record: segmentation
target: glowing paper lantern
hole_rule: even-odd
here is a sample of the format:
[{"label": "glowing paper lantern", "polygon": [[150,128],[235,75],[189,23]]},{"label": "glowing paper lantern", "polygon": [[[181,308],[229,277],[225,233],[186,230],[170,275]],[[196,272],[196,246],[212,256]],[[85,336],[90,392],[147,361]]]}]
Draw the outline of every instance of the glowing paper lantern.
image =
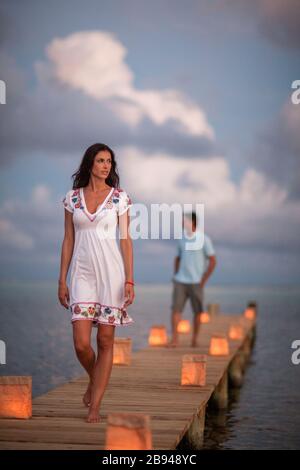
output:
[{"label": "glowing paper lantern", "polygon": [[206,383],[206,355],[184,355],[182,359],[181,381],[181,385],[187,385],[204,386]]},{"label": "glowing paper lantern", "polygon": [[114,341],[113,352],[113,364],[116,365],[130,365],[131,361],[132,342],[131,338],[118,338],[116,337]]},{"label": "glowing paper lantern", "polygon": [[254,308],[252,307],[247,307],[244,312],[244,315],[247,320],[254,320],[256,317],[256,313]]},{"label": "glowing paper lantern", "polygon": [[0,379],[0,418],[12,418],[27,419],[32,416],[32,377],[28,376],[2,376]]},{"label": "glowing paper lantern", "polygon": [[200,316],[200,323],[205,324],[210,322],[211,320],[210,316],[208,312],[202,312]]},{"label": "glowing paper lantern", "polygon": [[230,326],[229,330],[228,335],[231,340],[240,340],[244,338],[244,330],[242,325],[240,324],[234,324]]},{"label": "glowing paper lantern", "polygon": [[229,354],[229,346],[228,341],[226,336],[222,334],[214,334],[211,338],[210,343],[210,347],[209,351],[210,355],[219,356],[225,356]]},{"label": "glowing paper lantern", "polygon": [[152,435],[150,427],[150,417],[147,415],[120,413],[110,413],[107,418],[106,441],[105,450],[152,450]]},{"label": "glowing paper lantern", "polygon": [[179,333],[186,334],[190,332],[191,330],[191,325],[189,320],[180,320],[177,326],[177,332]]},{"label": "glowing paper lantern", "polygon": [[151,328],[148,341],[149,345],[156,346],[166,345],[168,341],[167,333],[166,328],[164,325],[156,325]]}]

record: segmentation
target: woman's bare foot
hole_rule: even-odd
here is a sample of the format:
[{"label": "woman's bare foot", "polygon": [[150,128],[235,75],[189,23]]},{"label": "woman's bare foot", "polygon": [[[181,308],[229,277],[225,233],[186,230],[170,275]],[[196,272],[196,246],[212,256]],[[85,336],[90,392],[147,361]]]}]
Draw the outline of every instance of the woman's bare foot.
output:
[{"label": "woman's bare foot", "polygon": [[91,391],[92,385],[91,380],[88,385],[87,389],[83,396],[83,399],[82,399],[85,406],[88,407],[90,406],[91,398]]},{"label": "woman's bare foot", "polygon": [[100,422],[99,407],[95,408],[90,407],[88,415],[86,419],[86,422],[89,423],[96,423]]}]

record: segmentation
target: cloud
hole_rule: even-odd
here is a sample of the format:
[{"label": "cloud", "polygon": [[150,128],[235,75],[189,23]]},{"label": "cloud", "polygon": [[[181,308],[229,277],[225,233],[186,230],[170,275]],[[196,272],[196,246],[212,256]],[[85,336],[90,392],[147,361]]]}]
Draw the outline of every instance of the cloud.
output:
[{"label": "cloud", "polygon": [[232,181],[228,162],[220,156],[203,159],[188,158],[184,155],[175,159],[170,155],[158,152],[150,155],[135,148],[131,147],[119,150],[118,164],[122,178],[121,184],[131,195],[134,202],[144,203],[148,205],[152,203],[172,203],[188,204],[205,203],[205,227],[215,240],[222,246],[246,248],[263,248],[270,251],[278,250],[295,251],[299,250],[300,244],[298,235],[300,228],[300,206],[295,202],[289,200],[287,191],[270,178],[253,168],[247,168],[238,184]]},{"label": "cloud", "polygon": [[207,122],[204,112],[194,103],[177,90],[137,90],[133,84],[133,74],[124,61],[126,51],[123,45],[109,33],[99,32],[80,32],[62,39],[54,39],[46,49],[47,61],[35,63],[37,81],[29,86],[29,80],[24,71],[19,68],[13,59],[4,53],[0,53],[1,77],[6,81],[8,90],[7,105],[0,107],[1,115],[0,137],[1,147],[1,163],[7,165],[15,158],[28,152],[81,153],[94,141],[109,142],[112,147],[133,144],[151,150],[159,148],[171,152],[175,155],[185,152],[189,155],[211,155],[215,146],[212,129]]},{"label": "cloud", "polygon": [[299,131],[300,127],[300,105],[293,104],[289,99],[284,105],[282,109],[278,115],[265,129],[260,132],[258,142],[250,156],[252,164],[266,175],[270,176],[274,180],[282,187],[288,191],[290,200],[300,200],[300,135]]},{"label": "cloud", "polygon": [[21,230],[19,226],[18,228],[12,221],[4,219],[0,219],[0,244],[3,249],[17,249],[23,251],[27,251],[32,249],[34,245],[34,242],[32,238]]},{"label": "cloud", "polygon": [[146,153],[134,147],[126,147],[119,150],[119,165],[129,185],[148,202],[159,200],[169,203],[176,201],[181,203],[204,202],[210,210],[218,210],[239,200],[244,204],[250,205],[256,201],[258,197],[263,198],[262,202],[267,208],[273,203],[284,202],[287,193],[280,189],[276,184],[266,180],[264,176],[253,169],[246,170],[239,184],[234,183],[231,178],[229,164],[223,156],[212,156],[208,159],[200,158],[188,158],[184,154],[174,159],[173,155],[162,152]]},{"label": "cloud", "polygon": [[[255,272],[254,265],[260,270],[260,259],[270,253],[274,258],[274,267],[281,263],[277,255],[281,254],[280,260],[297,258],[299,252],[300,206],[287,198],[287,192],[269,178],[252,168],[246,170],[238,184],[232,181],[228,164],[220,155],[205,160],[192,158],[180,157],[175,158],[167,154],[146,154],[133,147],[118,148],[118,164],[121,176],[121,187],[127,190],[134,203],[148,206],[152,203],[190,203],[205,202],[205,231],[211,236],[220,258],[220,280],[232,278],[231,274],[243,271],[247,279],[247,257],[255,256],[255,262],[251,260],[251,276]],[[54,277],[58,273],[61,243],[63,236],[63,224],[64,210],[61,202],[63,195],[55,195],[47,184],[40,183],[33,187],[31,193],[24,199],[14,198],[4,200],[0,208],[0,228],[1,264],[9,267],[8,271],[14,277],[18,271],[23,272],[29,264],[33,278],[35,272],[53,272]],[[143,281],[170,280],[176,240],[138,240],[134,241],[137,276]],[[223,260],[224,253],[231,253],[233,263],[246,263],[238,269],[231,269],[228,259]],[[154,274],[159,266],[162,270],[159,275]],[[184,173],[187,185],[181,180]],[[288,258],[282,257],[284,252]]]},{"label": "cloud", "polygon": [[300,4],[299,0],[256,0],[257,6],[256,6],[259,17],[259,30],[274,43],[284,47],[294,48],[296,51],[300,46]]},{"label": "cloud", "polygon": [[152,121],[155,125],[160,126],[171,120],[179,131],[194,136],[201,136],[211,139],[215,136],[213,130],[208,123],[204,112],[191,100],[176,89],[156,90],[140,90],[134,87],[134,75],[125,61],[127,50],[119,40],[112,33],[101,31],[80,31],[63,38],[55,38],[47,47],[45,52],[51,64],[37,63],[36,67],[38,74],[45,74],[45,65],[56,79],[68,86],[81,91],[97,100],[103,102],[128,125],[134,128],[146,117]]},{"label": "cloud", "polygon": [[[300,4],[299,0],[233,0],[230,1],[226,0],[222,2],[223,8],[238,16],[242,19],[242,23],[246,29],[250,21],[254,21],[256,23],[259,33],[270,41],[273,45],[293,49],[298,50],[300,46]],[[211,13],[215,13],[212,6],[210,7]]]},{"label": "cloud", "polygon": [[[55,203],[52,192],[46,184],[39,184],[32,188],[31,195],[23,200],[15,198],[4,199],[0,207],[0,245],[2,249],[2,258],[14,258],[15,255],[30,253],[30,262],[34,257],[38,257],[50,255],[59,237],[59,227],[57,221],[57,213],[58,209]],[[8,253],[7,248],[13,249]],[[17,250],[16,254],[14,249]]]}]

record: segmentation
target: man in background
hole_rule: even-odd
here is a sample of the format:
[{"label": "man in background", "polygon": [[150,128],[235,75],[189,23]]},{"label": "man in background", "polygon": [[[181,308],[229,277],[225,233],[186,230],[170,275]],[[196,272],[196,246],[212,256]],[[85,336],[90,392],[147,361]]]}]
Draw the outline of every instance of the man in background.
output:
[{"label": "man in background", "polygon": [[197,346],[197,341],[200,325],[200,319],[204,304],[204,287],[208,279],[214,270],[216,265],[216,260],[215,251],[211,239],[204,233],[204,242],[201,249],[187,249],[186,243],[195,241],[197,236],[197,214],[193,212],[190,214],[185,214],[183,221],[183,237],[179,240],[178,247],[178,253],[175,259],[174,268],[173,284],[172,307],[172,338],[169,347],[176,347],[178,344],[178,337],[177,326],[181,318],[186,301],[189,297],[194,315],[192,340],[191,344],[192,348]]}]

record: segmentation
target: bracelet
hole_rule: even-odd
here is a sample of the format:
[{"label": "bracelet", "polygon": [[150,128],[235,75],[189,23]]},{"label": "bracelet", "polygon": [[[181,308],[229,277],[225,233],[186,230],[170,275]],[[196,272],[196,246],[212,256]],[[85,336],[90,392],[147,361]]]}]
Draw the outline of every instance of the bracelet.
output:
[{"label": "bracelet", "polygon": [[125,284],[128,284],[135,285],[135,283],[131,281],[125,281]]}]

